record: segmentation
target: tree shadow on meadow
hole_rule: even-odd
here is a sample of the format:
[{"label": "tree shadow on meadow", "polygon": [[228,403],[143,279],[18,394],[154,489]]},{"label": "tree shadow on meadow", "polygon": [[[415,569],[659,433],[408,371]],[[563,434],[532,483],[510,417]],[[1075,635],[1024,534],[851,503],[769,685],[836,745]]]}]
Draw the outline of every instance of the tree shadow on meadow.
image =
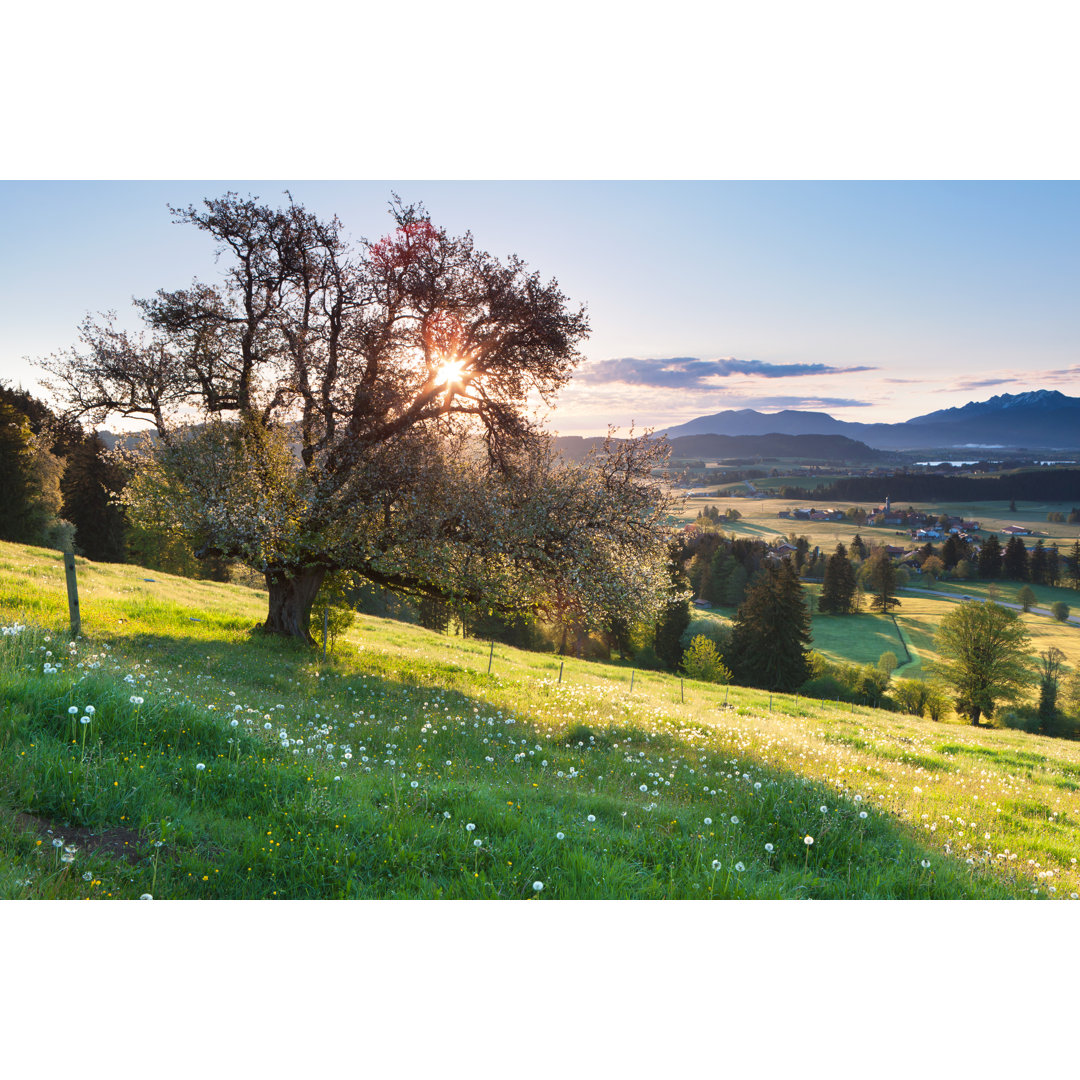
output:
[{"label": "tree shadow on meadow", "polygon": [[[869,808],[867,819],[858,819],[859,805],[839,799],[830,785],[754,760],[718,725],[687,718],[688,729],[716,739],[709,751],[709,767],[719,770],[736,755],[742,769],[765,781],[766,798],[735,779],[714,799],[687,788],[674,794],[644,795],[624,758],[630,745],[655,769],[665,757],[697,755],[702,742],[633,718],[547,720],[518,711],[515,733],[543,745],[551,766],[543,770],[533,758],[512,767],[503,759],[507,747],[470,746],[464,753],[459,741],[445,752],[461,764],[455,776],[427,782],[424,800],[454,806],[475,819],[495,846],[511,832],[516,852],[521,846],[520,807],[527,807],[537,835],[553,834],[567,818],[583,818],[602,803],[611,819],[623,821],[634,841],[604,841],[611,856],[594,853],[617,881],[628,882],[627,865],[649,884],[613,896],[696,897],[688,860],[696,844],[709,843],[724,853],[723,862],[745,866],[728,894],[749,898],[1000,898],[1019,895],[1020,889],[923,843],[914,832],[889,815]],[[421,706],[435,696],[446,715],[470,718],[492,712],[492,700],[475,691],[489,685],[495,691],[507,681],[459,663],[381,652],[368,654],[351,647],[322,661],[321,650],[250,628],[232,640],[143,632],[125,639],[124,653],[148,667],[159,662],[199,676],[201,684],[249,704],[252,693],[279,691],[303,698],[305,710],[323,709],[332,687],[351,686],[363,675],[364,699],[411,728],[406,740],[417,743],[420,727],[433,715]],[[398,798],[390,770],[377,770],[362,779],[373,804],[385,807]],[[561,691],[550,684],[551,671],[541,669],[528,693],[542,715],[544,696]],[[700,822],[711,813],[722,823],[737,817],[739,826],[719,825],[705,837]],[[681,867],[661,889],[654,880],[672,864]],[[576,780],[564,783],[555,773],[573,768]],[[678,723],[678,705],[672,705],[666,718]]]}]

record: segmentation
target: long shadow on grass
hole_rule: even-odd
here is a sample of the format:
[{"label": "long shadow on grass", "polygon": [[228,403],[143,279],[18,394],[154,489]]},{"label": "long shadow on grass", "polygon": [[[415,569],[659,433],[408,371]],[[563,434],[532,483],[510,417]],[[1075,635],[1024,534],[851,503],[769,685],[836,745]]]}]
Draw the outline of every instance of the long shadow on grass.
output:
[{"label": "long shadow on grass", "polygon": [[[101,671],[69,689],[54,680],[5,676],[5,691],[21,713],[13,728],[12,808],[92,830],[134,826],[150,841],[161,840],[167,857],[150,855],[130,873],[110,869],[117,886],[174,897],[252,898],[409,897],[496,898],[983,898],[1019,895],[1021,890],[922,845],[894,819],[841,798],[825,784],[759,764],[726,740],[723,729],[689,722],[681,735],[675,708],[659,723],[618,715],[597,721],[593,698],[539,680],[527,689],[532,714],[508,693],[508,681],[435,661],[387,654],[343,656],[320,667],[318,651],[259,633],[240,643],[143,632],[114,646],[120,658],[200,675],[199,690],[219,690],[238,715],[147,691],[136,728],[128,684]],[[88,753],[67,713],[68,703],[92,695],[99,703]]]}]

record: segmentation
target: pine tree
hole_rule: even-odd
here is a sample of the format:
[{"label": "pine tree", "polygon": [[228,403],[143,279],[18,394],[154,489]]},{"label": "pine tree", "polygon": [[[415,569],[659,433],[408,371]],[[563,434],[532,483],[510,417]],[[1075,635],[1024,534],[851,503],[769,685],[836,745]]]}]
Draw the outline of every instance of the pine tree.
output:
[{"label": "pine tree", "polygon": [[786,560],[778,565],[767,565],[749,586],[746,598],[734,620],[731,649],[733,674],[737,682],[773,691],[792,692],[804,683],[810,674],[808,647],[811,641],[810,618],[805,599],[805,593],[791,562]]},{"label": "pine tree", "polygon": [[866,558],[868,552],[860,534],[857,533],[852,540],[851,545],[852,552],[862,559]]},{"label": "pine tree", "polygon": [[0,515],[0,539],[18,542],[29,542],[37,538],[33,536],[34,493],[32,459],[32,435],[28,419],[5,401],[0,400],[0,505],[3,511]]},{"label": "pine tree", "polygon": [[120,469],[105,458],[105,445],[95,431],[71,449],[60,487],[63,495],[62,517],[76,526],[75,542],[80,553],[94,561],[124,562],[126,554],[126,524],[122,510],[111,499],[123,488],[124,478]]},{"label": "pine tree", "polygon": [[1056,544],[1051,544],[1046,550],[1047,557],[1045,583],[1056,587],[1059,583],[1061,575],[1061,560],[1060,553]]},{"label": "pine tree", "polygon": [[671,670],[677,670],[682,662],[683,648],[680,639],[690,623],[689,602],[685,599],[669,601],[656,627],[654,645],[655,652],[665,667]]},{"label": "pine tree", "polygon": [[1020,537],[1013,535],[1005,548],[1003,559],[1003,576],[1010,580],[1021,581],[1028,581],[1028,555],[1024,544]]},{"label": "pine tree", "polygon": [[840,543],[826,565],[821,593],[818,604],[818,610],[825,613],[846,614],[852,612],[857,585],[855,573],[843,544]]},{"label": "pine tree", "polygon": [[735,562],[731,568],[724,582],[721,593],[721,604],[728,606],[738,606],[744,601],[750,576],[742,563]]},{"label": "pine tree", "polygon": [[719,547],[713,556],[709,571],[709,590],[704,596],[712,605],[719,605],[725,603],[723,598],[725,586],[728,578],[735,565],[735,561],[725,547]]},{"label": "pine tree", "polygon": [[1030,580],[1036,584],[1046,584],[1047,557],[1044,542],[1041,538],[1036,541],[1035,547],[1030,555],[1028,571]]},{"label": "pine tree", "polygon": [[1002,552],[1000,543],[996,534],[991,534],[980,550],[978,558],[978,573],[981,578],[992,580],[997,578],[1001,571]]},{"label": "pine tree", "polygon": [[1080,538],[1074,542],[1074,543],[1069,555],[1065,557],[1071,586],[1074,589],[1080,589]]},{"label": "pine tree", "polygon": [[952,533],[948,537],[942,547],[941,557],[946,569],[952,569],[962,560],[967,558],[969,554],[967,542],[960,538],[958,534]]}]

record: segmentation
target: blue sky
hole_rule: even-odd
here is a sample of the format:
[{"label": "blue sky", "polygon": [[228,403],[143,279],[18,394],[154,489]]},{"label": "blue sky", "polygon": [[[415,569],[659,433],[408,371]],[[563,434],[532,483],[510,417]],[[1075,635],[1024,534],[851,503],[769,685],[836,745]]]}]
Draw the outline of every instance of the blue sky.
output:
[{"label": "blue sky", "polygon": [[602,432],[608,424],[662,427],[726,408],[820,408],[846,420],[892,421],[1002,393],[1045,387],[1080,396],[1080,184],[1073,182],[759,182],[743,181],[423,182],[403,181],[259,182],[232,180],[201,182],[0,182],[0,378],[36,389],[36,370],[23,359],[41,357],[71,345],[84,314],[113,308],[134,325],[130,299],[218,274],[206,236],[170,220],[165,204],[184,205],[230,189],[276,201],[286,187],[312,211],[339,215],[351,235],[374,238],[388,231],[386,204],[391,192],[425,203],[435,222],[454,232],[472,231],[479,245],[497,255],[515,252],[589,310],[593,331],[583,350],[587,358],[547,424],[564,433]]}]

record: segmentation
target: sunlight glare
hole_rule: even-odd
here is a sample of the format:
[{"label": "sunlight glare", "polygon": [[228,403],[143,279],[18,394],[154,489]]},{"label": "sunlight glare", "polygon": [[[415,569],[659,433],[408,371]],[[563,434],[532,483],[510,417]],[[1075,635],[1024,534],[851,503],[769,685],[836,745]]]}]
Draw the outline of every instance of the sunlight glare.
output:
[{"label": "sunlight glare", "polygon": [[465,363],[459,359],[446,360],[436,372],[436,383],[441,386],[462,385],[465,380]]}]

